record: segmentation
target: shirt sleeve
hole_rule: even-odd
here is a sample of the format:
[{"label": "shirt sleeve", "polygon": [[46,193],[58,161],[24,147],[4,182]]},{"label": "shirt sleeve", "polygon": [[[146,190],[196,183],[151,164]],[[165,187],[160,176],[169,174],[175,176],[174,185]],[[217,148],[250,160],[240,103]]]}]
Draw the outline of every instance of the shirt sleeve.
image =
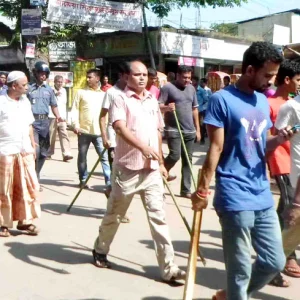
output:
[{"label": "shirt sleeve", "polygon": [[70,115],[71,115],[70,120],[71,118],[71,125],[75,128],[80,128],[79,121],[79,109],[81,97],[80,92],[80,90],[78,90],[74,97],[74,98]]},{"label": "shirt sleeve", "polygon": [[160,95],[158,100],[159,104],[166,104],[168,99],[168,88],[167,86],[163,86],[160,91]]},{"label": "shirt sleeve", "polygon": [[161,112],[159,106],[159,104],[157,104],[157,126],[158,130],[162,132],[165,126]]},{"label": "shirt sleeve", "polygon": [[28,98],[26,97],[25,101],[26,105],[27,115],[29,125],[32,125],[34,123],[35,119],[32,112],[31,108],[31,104]]},{"label": "shirt sleeve", "polygon": [[50,106],[52,107],[54,107],[52,106],[57,107],[57,103],[55,94],[52,88],[50,87],[49,86],[50,98]]},{"label": "shirt sleeve", "polygon": [[204,121],[205,125],[206,124],[212,125],[220,128],[224,128],[225,126],[225,122],[227,118],[227,112],[226,105],[225,105],[223,97],[217,93],[216,93],[211,96],[206,113]]},{"label": "shirt sleeve", "polygon": [[102,106],[102,108],[109,110],[111,102],[112,95],[111,94],[108,90],[105,94]]},{"label": "shirt sleeve", "polygon": [[[287,102],[281,106],[275,123],[275,127],[279,130],[284,128],[288,126],[288,125],[293,126],[295,125],[293,114],[293,107],[289,104],[291,103]],[[293,101],[295,100],[290,100]]]},{"label": "shirt sleeve", "polygon": [[122,120],[126,122],[127,118],[126,117],[126,105],[124,100],[121,95],[115,99],[115,100],[112,104],[110,114],[111,112],[111,121],[113,125],[116,121]]},{"label": "shirt sleeve", "polygon": [[194,108],[199,106],[198,102],[197,97],[196,91],[194,91],[193,98],[192,107]]}]

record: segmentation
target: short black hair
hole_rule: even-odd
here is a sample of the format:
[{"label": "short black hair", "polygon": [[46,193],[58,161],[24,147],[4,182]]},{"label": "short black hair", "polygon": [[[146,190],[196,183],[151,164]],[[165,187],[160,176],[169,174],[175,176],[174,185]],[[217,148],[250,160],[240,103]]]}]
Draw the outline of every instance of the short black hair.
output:
[{"label": "short black hair", "polygon": [[177,72],[178,74],[189,73],[187,72],[192,72],[192,68],[190,66],[180,65],[179,67],[178,65]]},{"label": "short black hair", "polygon": [[283,60],[283,56],[282,54],[277,47],[268,42],[254,42],[245,52],[243,57],[242,68],[242,74],[245,74],[247,67],[251,65],[252,66],[256,69],[258,69],[262,68],[265,62],[269,61],[280,64]]},{"label": "short black hair", "polygon": [[103,78],[107,77],[108,78],[110,77],[106,74],[105,74],[101,77]]},{"label": "short black hair", "polygon": [[192,76],[192,78],[191,79],[196,81],[199,82],[199,77],[197,76]]},{"label": "short black hair", "polygon": [[228,80],[230,82],[231,81],[230,76],[224,76],[223,80]]},{"label": "short black hair", "polygon": [[93,69],[89,69],[86,73],[87,75],[90,74],[94,73],[96,76],[100,77],[100,70],[95,68],[91,68]]},{"label": "short black hair", "polygon": [[118,73],[123,75],[124,74],[128,74],[130,73],[130,69],[128,65],[129,64],[124,63],[120,63],[119,65],[118,63],[117,69]]},{"label": "short black hair", "polygon": [[281,63],[276,79],[276,83],[277,85],[281,85],[284,84],[284,79],[288,76],[291,80],[294,76],[299,75],[300,75],[300,63],[286,59]]},{"label": "short black hair", "polygon": [[151,76],[156,77],[157,76],[157,72],[154,68],[150,67],[148,69],[148,76]]},{"label": "short black hair", "polygon": [[201,78],[201,82],[205,83],[206,85],[208,81],[207,78]]}]

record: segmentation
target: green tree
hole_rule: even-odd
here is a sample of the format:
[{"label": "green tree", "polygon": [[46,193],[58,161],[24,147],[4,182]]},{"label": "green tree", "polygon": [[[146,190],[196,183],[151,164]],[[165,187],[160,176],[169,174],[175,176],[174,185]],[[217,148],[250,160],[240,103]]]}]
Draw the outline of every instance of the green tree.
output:
[{"label": "green tree", "polygon": [[213,23],[212,25],[211,23],[210,29],[214,30],[216,32],[226,34],[233,36],[237,36],[238,34],[238,25],[235,23],[220,23],[222,24]]}]

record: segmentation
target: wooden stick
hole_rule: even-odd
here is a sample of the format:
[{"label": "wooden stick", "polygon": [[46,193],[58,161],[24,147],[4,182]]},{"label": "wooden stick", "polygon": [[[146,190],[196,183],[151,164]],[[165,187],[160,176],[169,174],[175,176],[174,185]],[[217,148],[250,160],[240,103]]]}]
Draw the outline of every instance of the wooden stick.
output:
[{"label": "wooden stick", "polygon": [[[192,229],[190,246],[189,253],[188,266],[185,285],[184,292],[183,300],[192,300],[193,298],[193,294],[196,274],[197,264],[197,254],[200,237],[202,218],[202,211],[195,211],[194,213]],[[201,171],[199,169],[199,173],[198,180],[199,181]]]}]

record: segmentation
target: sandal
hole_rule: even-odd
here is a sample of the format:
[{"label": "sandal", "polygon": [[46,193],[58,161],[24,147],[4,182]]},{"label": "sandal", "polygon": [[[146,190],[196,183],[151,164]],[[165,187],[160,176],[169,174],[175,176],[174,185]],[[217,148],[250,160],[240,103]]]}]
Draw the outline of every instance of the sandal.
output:
[{"label": "sandal", "polygon": [[216,292],[216,293],[212,298],[212,300],[226,300],[226,291],[224,290],[220,290]]},{"label": "sandal", "polygon": [[17,229],[21,231],[25,231],[28,235],[36,236],[37,234],[38,236],[39,230],[34,224],[24,224],[22,225],[17,225]]},{"label": "sandal", "polygon": [[107,255],[105,254],[100,254],[93,250],[92,253],[93,253],[94,263],[95,266],[101,268],[111,268],[111,264],[107,259]]},{"label": "sandal", "polygon": [[10,231],[9,233],[8,227],[2,226],[0,228],[0,237],[10,237]]},{"label": "sandal", "polygon": [[286,264],[284,271],[283,271],[285,275],[296,278],[300,278],[300,267],[295,259],[289,259]]},{"label": "sandal", "polygon": [[284,279],[284,278],[280,273],[278,274],[274,277],[274,279],[268,284],[278,287],[282,287],[286,288],[290,286],[290,282],[288,280]]}]

